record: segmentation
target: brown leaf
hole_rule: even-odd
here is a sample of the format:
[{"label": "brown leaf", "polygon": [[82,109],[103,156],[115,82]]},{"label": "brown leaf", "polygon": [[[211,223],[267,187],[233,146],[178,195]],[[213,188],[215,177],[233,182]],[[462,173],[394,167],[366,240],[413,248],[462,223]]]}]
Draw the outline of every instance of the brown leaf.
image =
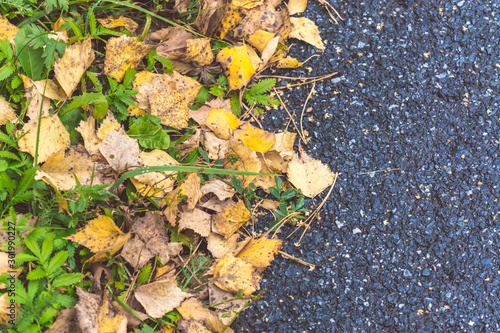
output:
[{"label": "brown leaf", "polygon": [[168,281],[164,280],[157,281],[146,285],[142,285],[137,288],[135,292],[135,297],[142,305],[146,311],[147,314],[154,318],[159,318],[178,307],[185,298],[192,296],[191,294],[183,292],[180,288],[177,287],[177,281],[173,279]]},{"label": "brown leaf", "polygon": [[140,153],[139,145],[136,139],[133,139],[128,136],[122,128],[118,131],[114,130],[109,133],[108,137],[99,144],[99,150],[111,166],[118,172],[125,170],[130,167],[135,167],[140,165],[139,153]]},{"label": "brown leaf", "polygon": [[229,141],[218,138],[213,132],[209,131],[205,131],[202,136],[201,143],[209,158],[213,160],[217,160],[222,159],[226,156],[229,150],[229,145],[230,145]]},{"label": "brown leaf", "polygon": [[153,47],[142,42],[141,43],[137,37],[127,37],[125,34],[117,38],[110,38],[106,47],[106,52],[104,72],[105,74],[119,82],[122,81],[126,71],[130,68],[134,68],[135,69],[143,57],[150,52]]},{"label": "brown leaf", "polygon": [[14,122],[17,118],[17,115],[14,110],[10,105],[5,99],[4,97],[0,96],[0,126],[3,125],[7,124],[8,121]]},{"label": "brown leaf", "polygon": [[233,199],[228,199],[224,201],[219,200],[217,197],[213,197],[208,201],[202,204],[201,206],[208,209],[212,210],[216,212],[221,212],[225,209],[233,205],[234,201],[231,200]]},{"label": "brown leaf", "polygon": [[243,38],[254,33],[255,31],[260,30],[267,30],[267,28],[273,26],[275,22],[276,18],[276,12],[273,6],[265,3],[250,10],[249,10],[245,17],[238,26],[234,28],[234,36],[239,39]]},{"label": "brown leaf", "polygon": [[222,235],[227,239],[233,234],[250,219],[250,213],[246,207],[244,201],[237,201],[239,202],[229,207],[218,213],[213,217],[214,221],[214,226],[215,232]]},{"label": "brown leaf", "polygon": [[148,213],[143,218],[139,218],[135,223],[131,231],[133,232],[145,243],[147,248],[154,254],[158,255],[162,262],[163,263],[168,262],[169,258],[168,240],[165,228],[165,222],[163,217],[157,213]]},{"label": "brown leaf", "polygon": [[195,208],[195,209],[183,212],[180,214],[179,227],[178,231],[182,231],[184,229],[189,229],[193,230],[197,233],[204,237],[206,237],[210,234],[211,230],[211,215],[207,213],[202,210]]},{"label": "brown leaf", "polygon": [[238,234],[234,234],[227,239],[215,233],[211,233],[207,238],[207,248],[212,254],[215,258],[222,258],[225,254],[230,253],[234,255],[239,254],[240,249],[246,245],[251,239],[250,237],[245,238],[242,242],[237,242],[239,236]]},{"label": "brown leaf", "polygon": [[101,296],[89,293],[85,291],[80,287],[76,287],[76,291],[79,298],[78,304],[76,305],[78,326],[82,332],[91,333],[99,333],[99,312],[102,300]]},{"label": "brown leaf", "polygon": [[198,29],[200,33],[206,36],[211,37],[214,33],[218,27],[222,19],[225,5],[223,0],[202,0],[202,7],[193,25]]},{"label": "brown leaf", "polygon": [[236,194],[236,190],[232,187],[224,182],[218,179],[213,179],[203,184],[205,185],[201,186],[201,191],[203,195],[205,195],[209,193],[212,193],[216,195],[222,201],[226,199],[231,198]]},{"label": "brown leaf", "polygon": [[253,266],[239,258],[235,258],[232,254],[227,254],[219,260],[216,266],[212,282],[218,287],[228,292],[237,293],[241,288],[243,296],[247,296],[256,291],[260,281],[260,277]]},{"label": "brown leaf", "polygon": [[76,307],[71,307],[60,311],[56,320],[49,329],[44,332],[47,333],[73,333],[78,329],[77,324],[75,320],[77,312]]},{"label": "brown leaf", "polygon": [[195,37],[192,34],[181,28],[175,27],[169,27],[153,33],[150,38],[157,41],[159,40],[163,41],[162,44],[157,47],[156,51],[159,56],[162,56],[172,60],[182,60],[182,58],[185,54],[187,49],[187,40]]}]

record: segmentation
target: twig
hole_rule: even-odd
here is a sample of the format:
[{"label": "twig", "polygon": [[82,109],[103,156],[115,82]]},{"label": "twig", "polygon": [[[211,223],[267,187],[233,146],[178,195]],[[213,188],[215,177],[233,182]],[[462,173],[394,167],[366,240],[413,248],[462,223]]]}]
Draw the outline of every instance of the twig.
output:
[{"label": "twig", "polygon": [[296,123],[294,119],[288,110],[285,104],[279,95],[276,90],[276,88],[273,88],[275,92],[276,96],[277,96],[281,104],[285,110],[288,114],[293,123],[295,128],[297,132],[301,137],[301,138],[305,143],[305,139],[302,134],[297,127]]},{"label": "twig", "polygon": [[338,74],[338,72],[334,72],[334,73],[327,74],[319,78],[297,84],[281,86],[274,89],[281,89],[290,88],[298,86],[303,86],[301,85],[309,84],[314,82],[323,80]]},{"label": "twig", "polygon": [[316,265],[308,263],[289,254],[280,250],[277,252],[282,255],[284,257],[288,259],[290,259],[299,263],[303,265],[308,266],[310,271],[314,270]]},{"label": "twig", "polygon": [[391,169],[386,169],[373,171],[358,173],[358,175],[370,174],[371,173],[385,172],[396,171],[400,170],[400,168],[393,168]]},{"label": "twig", "polygon": [[[311,97],[314,91],[315,86],[315,82],[314,81],[310,91],[310,92],[304,104],[300,119],[300,128],[302,133],[302,137],[305,137],[303,127],[303,118],[305,110],[306,110],[307,104]],[[307,141],[304,141],[305,144],[308,145]]]}]

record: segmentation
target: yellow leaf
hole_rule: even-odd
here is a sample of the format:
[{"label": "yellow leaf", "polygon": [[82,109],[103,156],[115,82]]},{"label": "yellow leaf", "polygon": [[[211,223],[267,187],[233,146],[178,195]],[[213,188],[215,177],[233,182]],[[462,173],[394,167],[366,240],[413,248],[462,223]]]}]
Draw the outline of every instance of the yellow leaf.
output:
[{"label": "yellow leaf", "polygon": [[177,27],[167,27],[169,28],[162,29],[151,34],[151,39],[155,41],[163,41],[156,49],[157,55],[165,57],[171,60],[186,61],[187,40],[195,38],[192,34],[181,28]]},{"label": "yellow leaf", "polygon": [[299,18],[290,18],[292,25],[292,30],[289,35],[290,38],[295,38],[301,40],[314,46],[322,50],[326,49],[321,39],[319,31],[317,27],[314,22],[304,17]]},{"label": "yellow leaf", "polygon": [[[230,147],[225,159],[224,160],[224,168],[234,170],[255,172],[259,172],[262,166],[261,162],[258,157],[256,152],[252,150],[237,140],[230,140]],[[255,176],[238,176],[237,177],[242,183],[245,188],[251,183]]]},{"label": "yellow leaf", "polygon": [[259,69],[263,68],[267,63],[268,63],[275,53],[279,44],[279,41],[281,37],[277,36],[272,39],[272,40],[268,42],[265,48],[262,52],[262,63]]},{"label": "yellow leaf", "polygon": [[128,107],[129,116],[133,116],[136,117],[141,116],[145,116],[146,114],[145,110],[143,110],[137,107],[131,106]]},{"label": "yellow leaf", "polygon": [[55,78],[59,83],[68,98],[70,97],[78,85],[82,76],[94,60],[95,56],[92,50],[91,40],[89,37],[88,39],[78,42],[66,48],[63,56],[54,66],[55,74]]},{"label": "yellow leaf", "polygon": [[187,205],[188,209],[194,209],[197,203],[202,196],[200,188],[201,184],[201,180],[197,173],[195,172],[188,174],[185,178],[183,183],[180,187],[182,191],[181,194],[187,196]]},{"label": "yellow leaf", "polygon": [[153,47],[139,41],[137,37],[128,37],[124,35],[117,38],[111,38],[108,42],[106,49],[105,65],[104,70],[104,74],[116,80],[116,81],[121,82],[126,72],[129,68],[136,68],[136,67],[144,56],[149,53]]},{"label": "yellow leaf", "polygon": [[201,38],[197,39],[190,39],[186,40],[187,44],[186,58],[190,61],[196,62],[200,66],[204,66],[209,65],[213,62],[214,56],[210,44],[210,38]]},{"label": "yellow leaf", "polygon": [[275,137],[276,141],[274,145],[270,150],[273,150],[279,152],[282,157],[289,156],[293,155],[294,151],[293,149],[296,135],[298,135],[296,133],[288,132],[285,132],[287,131],[275,134]]},{"label": "yellow leaf", "polygon": [[123,333],[127,332],[127,319],[125,316],[121,315],[116,315],[113,317],[106,317],[101,320],[99,327],[99,333]]},{"label": "yellow leaf", "polygon": [[234,28],[234,38],[241,39],[252,34],[257,30],[267,30],[272,29],[274,24],[276,20],[276,11],[273,5],[266,3],[260,5],[255,7],[248,11],[243,19],[242,19],[240,24]]},{"label": "yellow leaf", "polygon": [[0,125],[5,125],[9,121],[14,122],[17,118],[17,116],[14,110],[10,105],[5,99],[4,97],[0,96]]},{"label": "yellow leaf", "polygon": [[178,307],[184,299],[191,296],[191,294],[183,292],[180,288],[177,287],[177,282],[174,278],[170,280],[161,280],[146,285],[142,285],[137,288],[135,292],[135,297],[142,305],[146,311],[147,314],[154,318],[159,318]]},{"label": "yellow leaf", "polygon": [[238,253],[240,249],[246,245],[251,239],[251,237],[246,237],[242,242],[237,242],[238,238],[239,238],[239,234],[234,234],[226,240],[223,236],[221,236],[216,233],[212,233],[206,238],[207,244],[207,248],[212,254],[215,258],[219,258],[223,257],[226,253]]},{"label": "yellow leaf", "polygon": [[201,89],[202,85],[195,80],[187,76],[182,75],[174,71],[170,76],[174,82],[178,93],[184,96],[188,104],[192,103],[198,94],[199,90]]},{"label": "yellow leaf", "polygon": [[304,12],[307,6],[307,0],[289,0],[287,7],[288,7],[289,15],[292,15]]},{"label": "yellow leaf", "polygon": [[150,97],[151,107],[151,114],[160,118],[161,120],[161,124],[172,127],[176,129],[181,130],[187,127],[190,118],[188,110],[188,104],[184,97],[176,91],[168,87],[163,91],[159,92]]},{"label": "yellow leaf", "polygon": [[196,172],[194,172],[185,177],[182,185],[178,187],[173,191],[168,194],[165,198],[167,206],[163,213],[164,213],[170,223],[175,227],[177,215],[179,213],[180,209],[179,205],[184,204],[186,209],[190,210],[194,209],[198,201],[202,196],[200,188],[201,181]]},{"label": "yellow leaf", "polygon": [[[17,317],[18,312],[21,307],[19,304],[9,302],[6,298],[7,297],[9,293],[6,292],[0,296],[0,326],[4,327],[15,321],[18,316]],[[11,289],[15,288],[13,285]]]},{"label": "yellow leaf", "polygon": [[244,145],[254,151],[260,152],[264,152],[268,150],[273,146],[276,141],[275,138],[275,134],[256,128],[248,124],[244,129],[238,130],[235,131],[235,137],[242,141]]},{"label": "yellow leaf", "polygon": [[18,28],[14,25],[9,22],[6,18],[1,15],[0,16],[0,40],[7,38],[12,46],[14,47],[15,43],[14,41],[17,33],[20,29]]},{"label": "yellow leaf", "polygon": [[224,140],[228,140],[231,136],[233,130],[239,127],[240,123],[239,119],[231,112],[224,109],[212,109],[209,114],[205,123],[215,134],[219,138]]},{"label": "yellow leaf", "polygon": [[263,269],[270,265],[271,261],[274,260],[274,256],[282,245],[282,241],[277,239],[269,239],[265,237],[262,237],[258,239],[252,239],[241,251],[237,256],[239,258],[246,262],[252,264],[255,268]]},{"label": "yellow leaf", "polygon": [[254,47],[260,52],[262,53],[269,41],[273,39],[275,35],[276,34],[263,30],[258,30],[251,34],[248,39],[247,42]]},{"label": "yellow leaf", "polygon": [[120,250],[130,237],[130,233],[125,234],[117,227],[112,219],[106,216],[98,216],[98,217],[88,222],[87,226],[76,234],[70,236],[65,238],[73,241],[88,248],[96,254],[86,262],[97,262],[105,260],[107,258],[106,251],[113,255]]},{"label": "yellow leaf", "polygon": [[185,211],[186,212],[181,212],[180,216],[179,225],[179,231],[186,229],[190,229],[194,231],[200,235],[206,237],[210,234],[211,230],[211,222],[212,216],[201,209],[195,208],[196,209]]},{"label": "yellow leaf", "polygon": [[217,56],[217,61],[221,64],[224,69],[225,73],[228,78],[230,90],[238,89],[247,84],[255,73],[255,70],[252,64],[246,45],[238,45],[225,48],[220,51]]},{"label": "yellow leaf", "polygon": [[29,78],[21,74],[19,75],[23,82],[25,90],[25,97],[29,99],[29,103],[28,108],[26,114],[29,118],[34,120],[38,120],[40,112],[41,111],[43,117],[49,115],[50,103],[50,99],[42,95],[35,86],[33,81]]},{"label": "yellow leaf", "polygon": [[247,208],[244,202],[240,200],[238,203],[234,204],[213,216],[215,232],[222,235],[227,239],[232,235],[242,226],[248,221],[250,220],[250,213]]},{"label": "yellow leaf", "polygon": [[65,100],[66,98],[65,92],[52,80],[49,79],[47,80],[34,81],[33,83],[39,93],[44,96],[50,99],[60,101]]},{"label": "yellow leaf", "polygon": [[115,131],[119,131],[121,127],[119,123],[116,120],[111,112],[109,112],[105,119],[104,119],[97,132],[97,135],[98,139],[103,140],[107,138],[110,132]]},{"label": "yellow leaf", "polygon": [[[38,160],[38,164],[46,161],[50,155],[60,150],[66,149],[70,143],[70,136],[66,129],[56,114],[45,117],[42,117],[40,127],[39,143]],[[21,138],[18,143],[21,151],[27,152],[34,156],[35,156],[37,135],[37,120],[32,120],[23,127],[23,131],[28,133]]]},{"label": "yellow leaf", "polygon": [[300,62],[295,58],[293,58],[289,56],[285,57],[287,58],[282,58],[278,59],[277,66],[279,68],[297,68],[303,65],[304,63],[305,62]]},{"label": "yellow leaf", "polygon": [[241,258],[236,258],[231,254],[227,254],[220,259],[215,268],[214,276],[212,282],[221,289],[229,292],[236,293],[241,289],[243,296],[247,296],[255,292],[260,282],[260,278],[252,264],[246,263]]},{"label": "yellow leaf", "polygon": [[112,18],[101,19],[97,19],[98,22],[102,24],[105,28],[112,29],[119,27],[123,27],[131,33],[133,34],[135,32],[139,25],[131,19],[126,17],[120,16],[120,17],[116,19]]},{"label": "yellow leaf", "polygon": [[[136,176],[134,178],[141,183],[155,188],[161,189],[167,192],[172,190],[173,186],[175,182],[175,178],[176,172],[152,172]],[[167,153],[161,150],[156,149],[150,152],[142,152],[139,157],[142,160],[143,166],[154,166],[175,165],[179,165],[179,163]]]},{"label": "yellow leaf", "polygon": [[205,308],[196,298],[189,298],[182,303],[181,306],[177,307],[176,309],[181,315],[183,319],[188,320],[192,319],[196,321],[203,322],[211,315],[212,315],[209,309]]},{"label": "yellow leaf", "polygon": [[300,159],[297,154],[294,154],[293,159],[289,162],[287,171],[290,182],[296,187],[301,190],[305,196],[312,198],[319,194],[332,184],[334,180],[334,174],[330,171],[329,167],[320,161],[310,157],[304,152],[302,152]]},{"label": "yellow leaf", "polygon": [[165,194],[166,193],[162,190],[157,189],[151,186],[145,184],[137,180],[132,177],[130,180],[136,189],[138,194],[143,197],[148,197],[163,198]]},{"label": "yellow leaf", "polygon": [[79,125],[75,130],[79,132],[83,139],[85,148],[89,154],[93,155],[99,153],[99,146],[98,146],[101,141],[96,134],[95,123],[96,120],[91,116],[87,117],[87,121],[81,120]]},{"label": "yellow leaf", "polygon": [[121,127],[119,131],[111,131],[105,140],[102,141],[99,145],[99,149],[101,153],[115,171],[120,172],[130,167],[135,167],[140,165],[139,156],[140,151],[138,141],[129,137]]}]

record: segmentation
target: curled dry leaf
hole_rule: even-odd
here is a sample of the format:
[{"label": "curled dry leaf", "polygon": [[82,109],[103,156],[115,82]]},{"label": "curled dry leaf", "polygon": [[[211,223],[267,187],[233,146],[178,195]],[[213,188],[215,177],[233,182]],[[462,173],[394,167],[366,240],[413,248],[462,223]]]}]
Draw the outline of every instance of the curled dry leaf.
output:
[{"label": "curled dry leaf", "polygon": [[108,137],[99,144],[99,149],[102,154],[115,171],[120,172],[130,167],[135,167],[140,165],[139,153],[140,153],[139,145],[136,139],[133,139],[128,136],[122,128],[118,131],[114,130],[109,133]]},{"label": "curled dry leaf", "polygon": [[86,262],[98,262],[106,259],[106,252],[108,252],[112,255],[119,251],[128,240],[130,237],[130,233],[125,234],[117,227],[112,219],[106,216],[98,216],[98,217],[88,222],[87,226],[76,234],[70,236],[65,238],[73,241],[88,248],[96,254]]},{"label": "curled dry leaf", "polygon": [[334,180],[334,174],[330,171],[329,167],[320,161],[309,156],[305,152],[301,152],[301,157],[299,158],[297,154],[294,154],[293,158],[289,163],[287,172],[290,182],[296,187],[301,190],[305,196],[312,198],[319,194],[332,184]]},{"label": "curled dry leaf", "polygon": [[273,56],[274,55],[279,43],[280,37],[275,37],[268,43],[262,52],[262,63],[259,69],[261,69],[270,61]]},{"label": "curled dry leaf", "polygon": [[217,61],[221,64],[224,69],[225,73],[228,78],[230,90],[238,89],[244,86],[248,83],[255,73],[255,69],[252,64],[247,45],[237,45],[222,49],[217,56]]},{"label": "curled dry leaf", "polygon": [[223,201],[220,200],[216,197],[214,197],[209,200],[201,205],[204,209],[205,208],[212,210],[216,212],[221,212],[235,203],[232,199],[228,199]]},{"label": "curled dry leaf", "polygon": [[241,251],[237,256],[239,258],[246,262],[251,264],[255,267],[262,270],[269,266],[275,255],[281,247],[283,242],[277,239],[269,239],[266,237],[261,237],[257,239],[252,239]]},{"label": "curled dry leaf", "polygon": [[219,234],[224,236],[227,239],[232,235],[242,226],[249,220],[251,215],[243,201],[238,201],[238,202],[218,213],[213,217],[214,221],[214,231]]},{"label": "curled dry leaf", "polygon": [[290,38],[295,38],[303,41],[320,49],[320,50],[324,50],[325,48],[318,29],[314,22],[304,17],[298,18],[290,18],[292,25],[292,30],[289,35]]},{"label": "curled dry leaf", "polygon": [[214,275],[212,281],[215,285],[223,290],[233,293],[237,293],[241,288],[243,296],[247,296],[256,291],[260,281],[260,277],[255,268],[252,264],[247,263],[241,259],[235,257],[231,254],[227,254],[220,259],[216,265]]},{"label": "curled dry leaf", "polygon": [[94,60],[95,56],[92,50],[91,39],[89,38],[67,47],[63,56],[54,66],[55,78],[59,83],[68,98],[71,97],[73,92],[76,88],[82,76]]},{"label": "curled dry leaf", "polygon": [[66,97],[65,92],[52,80],[48,79],[46,80],[35,81],[34,80],[33,85],[36,89],[38,93],[52,100],[54,100],[61,101],[66,99]]},{"label": "curled dry leaf", "polygon": [[136,68],[142,58],[151,51],[153,47],[144,43],[139,41],[137,37],[127,37],[125,34],[117,38],[111,38],[108,42],[106,49],[105,65],[104,70],[105,75],[109,76],[119,82],[121,82],[126,72],[129,68]]},{"label": "curled dry leaf", "polygon": [[235,131],[234,135],[237,139],[241,140],[243,144],[252,150],[258,152],[264,152],[268,150],[273,146],[276,141],[275,138],[275,134],[259,129],[248,124],[242,129]]},{"label": "curled dry leaf", "polygon": [[111,29],[117,28],[119,27],[123,27],[131,33],[133,34],[137,29],[139,26],[136,22],[131,19],[126,17],[121,16],[116,19],[113,18],[97,19],[98,22],[106,28]]},{"label": "curled dry leaf", "polygon": [[14,110],[10,105],[5,99],[4,97],[0,96],[0,126],[3,125],[7,124],[8,121],[14,122],[17,118],[17,116]]},{"label": "curled dry leaf", "polygon": [[179,225],[179,231],[186,229],[190,229],[194,231],[204,237],[206,237],[210,234],[211,230],[211,215],[198,208],[194,208],[196,209],[185,211],[186,212],[181,212],[180,216]]},{"label": "curled dry leaf", "polygon": [[[66,149],[70,143],[70,135],[56,114],[40,118],[41,119],[39,140],[38,163],[44,162],[54,153],[60,150]],[[29,132],[18,141],[20,151],[28,152],[34,157],[36,152],[37,130],[38,124],[38,120],[32,120],[23,127],[23,132]]]},{"label": "curled dry leaf", "polygon": [[222,19],[225,9],[225,4],[223,0],[202,0],[202,7],[193,25],[197,28],[200,33],[206,36],[211,37],[214,33]]},{"label": "curled dry leaf", "polygon": [[162,280],[140,286],[136,289],[135,294],[136,299],[140,302],[146,311],[147,314],[154,318],[159,318],[178,307],[185,298],[192,296],[191,294],[183,292],[180,288],[177,287],[177,282],[174,277],[170,280]]},{"label": "curled dry leaf", "polygon": [[213,179],[203,184],[205,185],[201,186],[201,191],[203,195],[205,195],[209,193],[213,193],[214,194],[222,201],[226,199],[231,198],[236,194],[236,190],[233,187],[218,179]]},{"label": "curled dry leaf", "polygon": [[187,47],[187,40],[195,37],[184,29],[177,27],[167,27],[169,28],[162,29],[151,34],[151,40],[156,41],[163,41],[161,45],[158,46],[156,51],[158,55],[168,58],[172,60],[176,60],[182,58],[185,54]]}]

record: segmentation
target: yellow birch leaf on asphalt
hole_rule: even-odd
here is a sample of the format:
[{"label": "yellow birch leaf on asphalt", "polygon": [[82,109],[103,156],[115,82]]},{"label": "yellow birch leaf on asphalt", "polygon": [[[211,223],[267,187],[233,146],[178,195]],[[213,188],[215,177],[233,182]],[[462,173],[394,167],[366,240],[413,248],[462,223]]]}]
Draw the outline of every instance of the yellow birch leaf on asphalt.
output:
[{"label": "yellow birch leaf on asphalt", "polygon": [[170,77],[174,82],[178,93],[184,96],[188,104],[193,102],[202,86],[202,85],[195,80],[187,76],[182,75],[174,71]]},{"label": "yellow birch leaf on asphalt", "polygon": [[194,231],[200,235],[206,237],[210,234],[211,230],[211,220],[212,216],[201,209],[195,208],[196,209],[181,212],[180,216],[179,225],[179,231],[186,229],[190,229]]},{"label": "yellow birch leaf on asphalt", "polygon": [[289,15],[292,15],[304,12],[307,6],[307,0],[289,0],[287,7],[288,7]]},{"label": "yellow birch leaf on asphalt", "polygon": [[20,29],[18,28],[14,25],[9,22],[6,18],[1,15],[0,16],[0,40],[7,38],[13,47],[15,43],[14,40],[17,33]]},{"label": "yellow birch leaf on asphalt", "polygon": [[76,234],[70,236],[65,238],[73,241],[87,248],[96,254],[86,262],[98,262],[106,259],[106,252],[108,252],[112,255],[119,251],[128,240],[130,237],[130,233],[125,234],[117,227],[112,219],[106,216],[98,216],[98,217],[88,222],[87,226]]},{"label": "yellow birch leaf on asphalt", "polygon": [[229,292],[236,293],[241,289],[243,296],[247,296],[256,291],[260,281],[260,277],[256,271],[255,267],[239,258],[235,258],[232,254],[227,254],[223,257],[222,257],[216,265],[214,275],[212,282],[221,289]]},{"label": "yellow birch leaf on asphalt", "polygon": [[121,126],[120,125],[116,120],[111,112],[109,112],[105,119],[104,119],[97,132],[97,135],[98,139],[103,140],[107,138],[110,132],[120,130]]},{"label": "yellow birch leaf on asphalt", "polygon": [[61,191],[66,191],[72,189],[77,185],[75,176],[82,185],[94,185],[103,184],[103,180],[99,172],[95,170],[95,166],[88,155],[79,152],[75,150],[69,150],[66,154],[63,149],[50,156],[40,169],[36,171],[35,179],[44,181],[48,184]]},{"label": "yellow birch leaf on asphalt", "polygon": [[[262,165],[258,157],[256,152],[252,150],[239,141],[232,139],[230,142],[230,147],[227,154],[226,158],[224,160],[224,168],[234,170],[242,171],[259,172],[261,169]],[[255,176],[242,176],[238,175],[237,178],[242,182],[244,189],[251,183]],[[232,156],[237,158],[228,158]]]},{"label": "yellow birch leaf on asphalt", "polygon": [[247,208],[244,202],[240,200],[236,203],[218,213],[213,217],[215,232],[222,235],[227,239],[232,235],[242,226],[248,221],[250,220],[250,213]]},{"label": "yellow birch leaf on asphalt", "polygon": [[301,152],[301,157],[299,158],[297,154],[294,154],[293,158],[289,163],[287,172],[289,180],[296,188],[300,189],[305,196],[312,198],[319,194],[332,184],[334,180],[334,174],[330,171],[329,167],[320,161],[309,156],[305,152]]},{"label": "yellow birch leaf on asphalt", "polygon": [[180,288],[177,287],[177,282],[174,278],[170,280],[161,280],[148,284],[139,286],[135,291],[135,297],[142,305],[148,315],[154,318],[159,318],[178,307],[185,298],[192,296],[191,294],[183,292]]},{"label": "yellow birch leaf on asphalt", "polygon": [[258,152],[264,152],[268,150],[273,146],[276,141],[275,138],[275,134],[256,128],[248,124],[245,128],[235,131],[234,136],[243,142],[243,144],[252,150]]},{"label": "yellow birch leaf on asphalt", "polygon": [[263,30],[258,30],[251,34],[248,39],[247,42],[254,47],[260,52],[262,53],[269,41],[273,39],[275,35],[276,34]]},{"label": "yellow birch leaf on asphalt", "polygon": [[76,43],[67,47],[63,56],[54,66],[55,78],[64,91],[69,99],[79,83],[82,76],[94,60],[95,56],[92,50],[91,39],[87,39]]},{"label": "yellow birch leaf on asphalt", "polygon": [[140,151],[138,141],[129,137],[121,127],[119,131],[111,131],[105,140],[102,141],[99,145],[99,149],[101,153],[115,171],[120,172],[130,167],[135,167],[140,165],[139,155]]},{"label": "yellow birch leaf on asphalt", "polygon": [[123,27],[131,33],[133,34],[135,32],[139,25],[131,19],[126,17],[120,16],[119,18],[115,19],[113,18],[97,19],[98,22],[102,24],[105,28],[112,29],[119,27]]},{"label": "yellow birch leaf on asphalt", "polygon": [[[41,118],[39,141],[38,162],[39,163],[45,162],[49,156],[58,151],[67,148],[70,143],[70,135],[56,114]],[[37,132],[38,120],[32,120],[23,127],[23,132],[29,132],[18,141],[20,151],[29,152],[34,158],[36,149]]]},{"label": "yellow birch leaf on asphalt", "polygon": [[101,140],[98,137],[96,133],[95,122],[96,120],[91,116],[85,121],[81,119],[79,126],[75,130],[79,132],[83,139],[85,148],[89,154],[93,155],[99,153],[99,144]]},{"label": "yellow birch leaf on asphalt", "polygon": [[221,64],[224,69],[225,73],[228,78],[230,90],[238,89],[247,84],[255,73],[255,70],[252,64],[246,45],[238,45],[225,48],[220,51],[217,56],[217,61]]},{"label": "yellow birch leaf on asphalt", "polygon": [[209,114],[205,123],[215,134],[219,138],[224,140],[228,140],[230,138],[233,131],[234,130],[239,127],[240,123],[239,119],[231,112],[224,109],[212,109]]},{"label": "yellow birch leaf on asphalt", "polygon": [[200,38],[198,39],[189,39],[185,42],[187,42],[187,46],[186,57],[190,61],[196,62],[201,66],[205,66],[211,64],[214,59],[214,55],[211,48],[210,43],[210,38]]},{"label": "yellow birch leaf on asphalt", "polygon": [[296,133],[288,132],[282,132],[275,134],[275,137],[276,141],[274,145],[274,146],[270,148],[270,150],[279,152],[282,157],[289,156],[293,155],[294,151],[293,149],[296,135],[298,135]]},{"label": "yellow birch leaf on asphalt", "polygon": [[280,68],[297,68],[303,65],[304,63],[305,62],[300,62],[295,58],[288,56],[285,58],[278,59],[277,63],[277,67]]},{"label": "yellow birch leaf on asphalt", "polygon": [[126,72],[129,68],[136,68],[136,67],[144,56],[150,52],[153,47],[139,41],[137,37],[128,37],[124,35],[117,38],[110,38],[106,47],[106,52],[104,74],[114,79],[119,82],[121,82]]},{"label": "yellow birch leaf on asphalt", "polygon": [[269,266],[272,260],[274,260],[274,256],[282,245],[283,241],[276,239],[269,239],[266,237],[262,237],[258,239],[252,239],[241,251],[237,256],[239,258],[248,263],[252,264],[255,268],[263,269]]},{"label": "yellow birch leaf on asphalt", "polygon": [[[176,172],[153,172],[140,175],[133,177],[141,183],[152,187],[161,189],[167,192],[172,190],[173,186],[175,182],[175,178]],[[142,165],[146,167],[151,166],[179,165],[179,162],[173,158],[167,153],[161,150],[156,149],[150,152],[143,152],[138,156],[142,161]]]},{"label": "yellow birch leaf on asphalt", "polygon": [[5,99],[4,97],[0,96],[0,125],[5,125],[8,121],[15,122],[13,121],[17,119],[17,116],[14,110],[10,105]]},{"label": "yellow birch leaf on asphalt", "polygon": [[320,49],[324,51],[325,47],[320,36],[318,28],[314,22],[304,17],[296,18],[291,17],[290,20],[292,24],[292,30],[289,35],[289,38],[295,38],[303,41]]},{"label": "yellow birch leaf on asphalt", "polygon": [[150,97],[151,109],[151,114],[160,118],[161,120],[161,124],[172,127],[176,129],[181,130],[187,127],[190,116],[188,110],[188,104],[184,96],[180,94],[176,91],[167,87],[168,88]]}]

